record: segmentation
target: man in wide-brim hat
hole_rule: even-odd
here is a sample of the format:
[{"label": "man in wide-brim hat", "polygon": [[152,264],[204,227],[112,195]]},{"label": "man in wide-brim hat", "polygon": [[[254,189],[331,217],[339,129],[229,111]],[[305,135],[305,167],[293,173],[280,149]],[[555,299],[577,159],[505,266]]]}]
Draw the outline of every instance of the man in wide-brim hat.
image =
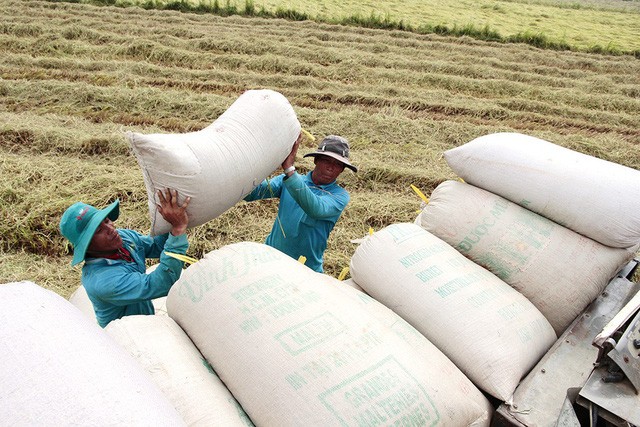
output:
[{"label": "man in wide-brim hat", "polygon": [[314,158],[315,168],[306,175],[298,174],[294,165],[295,159],[302,136],[297,139],[291,152],[281,165],[284,173],[270,180],[265,180],[252,191],[244,200],[249,201],[276,197],[280,198],[278,215],[268,236],[265,243],[296,259],[303,255],[306,259],[305,265],[318,272],[323,272],[323,258],[329,235],[350,199],[348,192],[335,182],[346,167],[356,173],[358,169],[350,162],[350,149],[348,141],[341,136],[329,135],[322,140],[316,151],[303,155]]},{"label": "man in wide-brim hat", "polygon": [[[172,225],[171,233],[155,236],[145,236],[133,230],[116,228],[113,222],[119,218],[119,200],[115,201],[105,208],[99,209],[82,202],[76,202],[67,209],[61,217],[60,230],[73,246],[73,255],[72,266],[84,261],[81,281],[92,304],[99,325],[104,327],[113,320],[129,315],[139,315],[154,314],[152,299],[165,296],[181,274],[183,262],[169,256],[165,252],[185,254],[188,247],[186,232],[188,217],[186,211],[190,198],[186,198],[183,204],[179,205],[177,191],[166,189],[165,193],[158,191],[158,210],[165,220]],[[152,273],[146,274],[145,258],[160,258],[160,265]]]}]

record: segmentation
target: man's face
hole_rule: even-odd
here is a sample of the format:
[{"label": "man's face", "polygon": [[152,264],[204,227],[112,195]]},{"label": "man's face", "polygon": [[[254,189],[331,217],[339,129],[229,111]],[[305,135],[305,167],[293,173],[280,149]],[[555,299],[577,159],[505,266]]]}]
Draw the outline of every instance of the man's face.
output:
[{"label": "man's face", "polygon": [[115,227],[113,222],[110,219],[106,218],[97,229],[87,249],[88,252],[101,253],[114,252],[122,246],[122,240]]},{"label": "man's face", "polygon": [[345,166],[343,163],[331,157],[322,155],[317,155],[314,160],[315,168],[312,174],[312,179],[315,184],[320,185],[325,185],[335,181],[340,174],[344,170]]}]

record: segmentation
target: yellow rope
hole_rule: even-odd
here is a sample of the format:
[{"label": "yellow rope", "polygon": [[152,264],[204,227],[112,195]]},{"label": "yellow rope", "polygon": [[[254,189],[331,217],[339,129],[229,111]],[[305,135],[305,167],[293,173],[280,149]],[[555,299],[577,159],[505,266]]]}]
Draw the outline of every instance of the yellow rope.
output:
[{"label": "yellow rope", "polygon": [[198,259],[196,259],[186,255],[169,252],[165,251],[164,253],[168,256],[179,260],[186,263],[191,264],[198,262]]},{"label": "yellow rope", "polygon": [[429,199],[415,186],[412,183],[410,186],[416,193],[425,203],[429,203]]}]

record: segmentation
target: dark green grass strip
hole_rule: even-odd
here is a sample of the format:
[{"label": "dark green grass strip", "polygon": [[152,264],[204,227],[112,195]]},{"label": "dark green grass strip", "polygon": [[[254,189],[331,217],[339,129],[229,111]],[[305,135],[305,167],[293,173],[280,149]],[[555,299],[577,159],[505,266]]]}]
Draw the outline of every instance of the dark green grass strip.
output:
[{"label": "dark green grass strip", "polygon": [[[402,21],[393,20],[390,16],[373,13],[367,16],[357,14],[338,19],[322,19],[291,9],[278,8],[274,11],[269,11],[262,7],[257,9],[253,0],[245,0],[245,8],[240,8],[228,0],[223,2],[203,0],[196,4],[187,0],[177,0],[167,1],[147,0],[134,5],[146,9],[178,11],[188,13],[208,13],[223,16],[249,16],[265,18],[277,18],[295,21],[313,20],[319,22],[376,29],[395,30],[406,31],[421,34],[434,34],[457,37],[466,36],[479,40],[503,43],[523,43],[543,49],[566,51],[581,51],[591,53],[611,55],[630,55],[640,59],[640,50],[626,51],[611,45],[595,45],[585,49],[579,49],[563,41],[555,41],[550,39],[543,33],[524,32],[508,36],[503,36],[497,31],[487,26],[479,27],[469,24],[463,26],[433,25],[429,24],[415,27]],[[81,3],[108,6],[129,7],[114,0],[47,0],[53,2]]]}]

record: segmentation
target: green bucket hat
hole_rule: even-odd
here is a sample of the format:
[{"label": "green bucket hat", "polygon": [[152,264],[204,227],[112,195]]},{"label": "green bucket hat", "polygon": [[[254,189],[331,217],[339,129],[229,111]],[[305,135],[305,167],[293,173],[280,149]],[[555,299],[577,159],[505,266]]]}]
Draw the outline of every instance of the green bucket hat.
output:
[{"label": "green bucket hat", "polygon": [[71,242],[74,248],[74,255],[71,265],[73,266],[83,261],[88,247],[98,227],[107,217],[113,221],[117,219],[119,215],[119,200],[117,200],[105,208],[100,210],[90,205],[80,202],[75,203],[66,210],[62,216],[60,223],[60,230],[63,236]]}]

